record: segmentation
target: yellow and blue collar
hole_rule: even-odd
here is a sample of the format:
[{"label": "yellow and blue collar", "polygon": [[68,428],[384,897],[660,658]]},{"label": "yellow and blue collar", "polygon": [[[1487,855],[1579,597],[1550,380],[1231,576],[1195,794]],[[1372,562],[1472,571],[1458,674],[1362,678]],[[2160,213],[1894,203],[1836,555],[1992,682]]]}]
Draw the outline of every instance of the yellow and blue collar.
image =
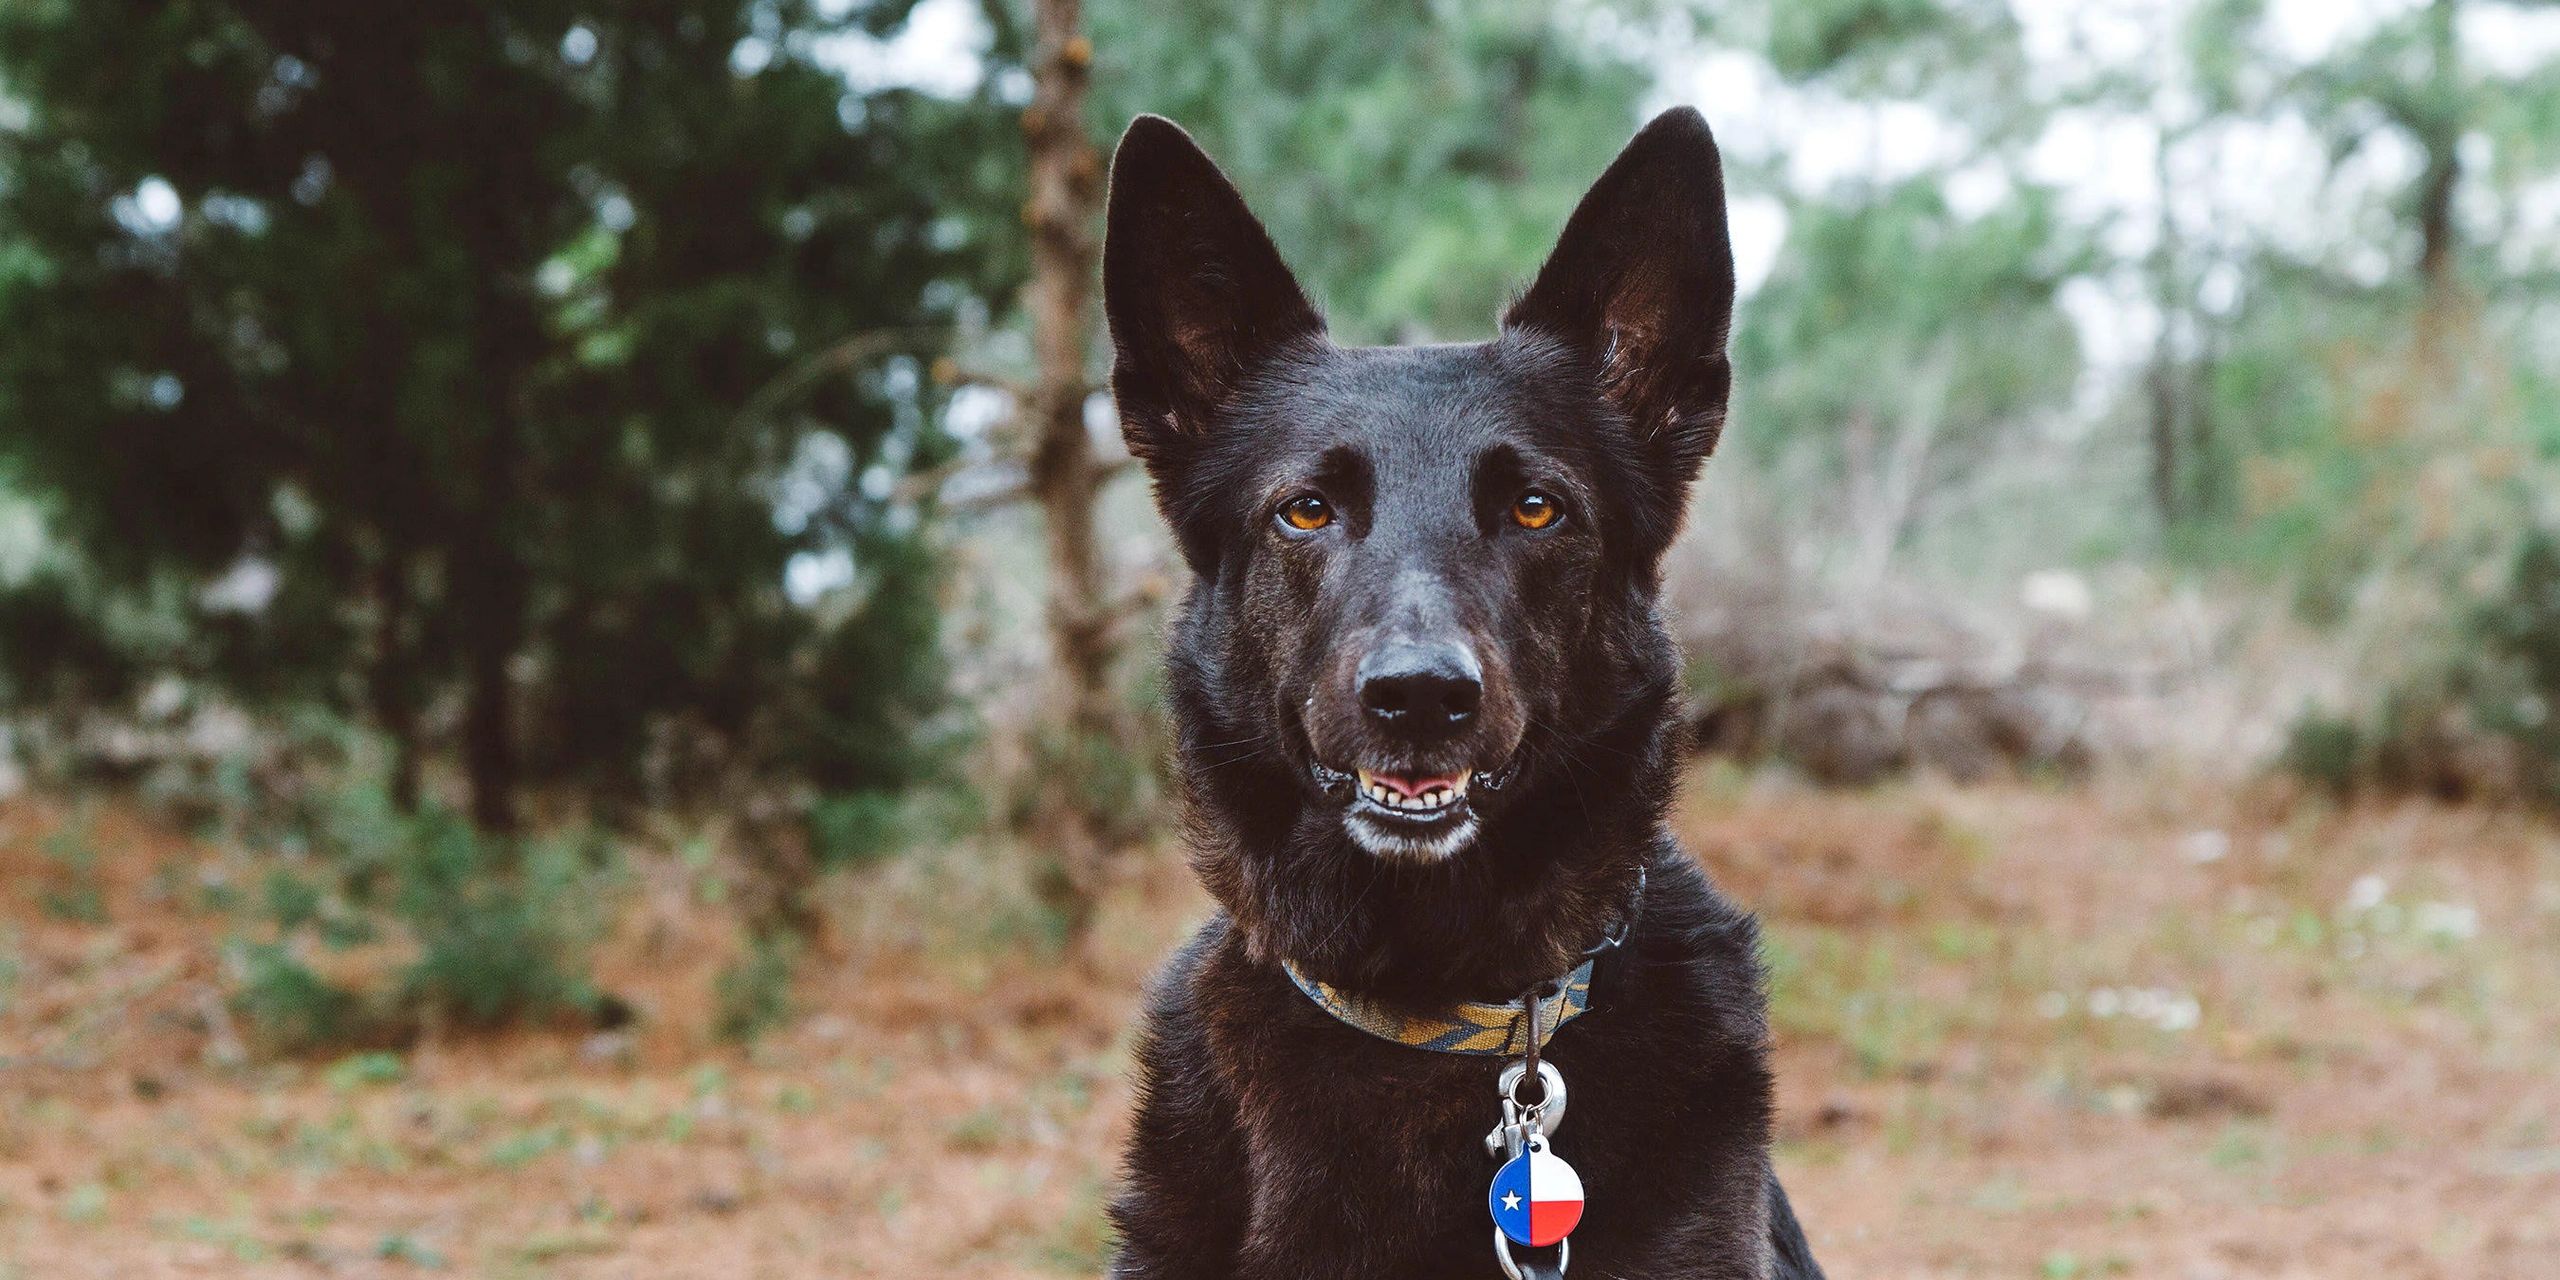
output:
[{"label": "yellow and blue collar", "polygon": [[[1432,1051],[1479,1055],[1516,1055],[1526,1052],[1526,1013],[1521,1002],[1462,1002],[1432,1014],[1414,1014],[1310,978],[1291,961],[1282,965],[1297,988],[1327,1013],[1348,1025],[1395,1043]],[[1541,999],[1538,1023],[1541,1030],[1539,1046],[1542,1050],[1559,1029],[1588,1009],[1595,959],[1588,959],[1554,985],[1554,991]]]},{"label": "yellow and blue collar", "polygon": [[[1435,1013],[1417,1014],[1314,980],[1289,960],[1281,964],[1293,984],[1322,1010],[1354,1028],[1402,1045],[1434,1051],[1485,1056],[1526,1054],[1528,1018],[1522,1002],[1462,1002]],[[1544,1050],[1561,1027],[1589,1010],[1596,966],[1630,941],[1645,902],[1648,874],[1640,865],[1629,898],[1612,932],[1588,950],[1579,966],[1551,984],[1538,1003],[1538,1049]]]}]

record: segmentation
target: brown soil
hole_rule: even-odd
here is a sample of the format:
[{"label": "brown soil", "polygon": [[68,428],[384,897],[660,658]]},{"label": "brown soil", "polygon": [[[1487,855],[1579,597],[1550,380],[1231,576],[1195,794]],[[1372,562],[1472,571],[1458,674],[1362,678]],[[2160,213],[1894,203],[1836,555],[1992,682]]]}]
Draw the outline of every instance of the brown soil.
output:
[{"label": "brown soil", "polygon": [[[1682,827],[1713,870],[1768,918],[1783,1113],[1780,1167],[1826,1263],[1838,1277],[2548,1277],[2560,1274],[2560,998],[2560,827],[2513,814],[2406,803],[2340,808],[2269,792],[2117,779],[2079,790],[1902,788],[1842,796],[1713,769],[1694,780]],[[748,1051],[708,1037],[711,979],[738,949],[699,859],[640,857],[600,971],[643,1015],[631,1032],[436,1039],[391,1059],[238,1062],[220,1005],[230,918],[203,907],[203,883],[255,877],[258,855],[178,838],[129,809],[0,805],[0,1280],[98,1276],[1008,1277],[1096,1272],[1105,1246],[1099,1215],[1126,1106],[1127,1030],[1146,971],[1204,907],[1170,855],[1106,912],[1102,945],[1072,965],[1019,938],[1020,900],[996,855],[958,849],[834,885],[835,939],[808,962],[795,1020]]]}]

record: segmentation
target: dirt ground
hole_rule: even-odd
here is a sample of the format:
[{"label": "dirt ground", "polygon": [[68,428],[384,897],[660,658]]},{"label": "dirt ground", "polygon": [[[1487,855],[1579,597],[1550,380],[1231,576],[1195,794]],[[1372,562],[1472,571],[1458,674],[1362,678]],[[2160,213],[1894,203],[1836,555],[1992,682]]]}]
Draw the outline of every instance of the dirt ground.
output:
[{"label": "dirt ground", "polygon": [[[1768,919],[1783,1115],[1779,1166],[1835,1277],[2560,1277],[2560,825],[2512,814],[2404,802],[2346,807],[2260,788],[2122,778],[2080,789],[1912,787],[1818,795],[1771,778],[1705,768],[1690,784],[1680,825],[1716,876]],[[632,1031],[435,1040],[406,1052],[311,1062],[242,1061],[221,1004],[224,925],[188,887],[252,873],[258,855],[193,842],[113,805],[84,819],[96,866],[65,867],[62,804],[0,805],[0,1280],[105,1276],[1014,1277],[1096,1273],[1108,1246],[1099,1217],[1125,1112],[1128,1023],[1149,967],[1206,908],[1174,858],[1162,856],[1110,910],[1090,973],[1061,964],[1028,936],[984,850],[957,849],[848,878],[832,888],[835,937],[810,961],[793,1020],[749,1050],[707,1034],[711,977],[736,949],[700,859],[635,857],[601,976],[642,1011]]]}]

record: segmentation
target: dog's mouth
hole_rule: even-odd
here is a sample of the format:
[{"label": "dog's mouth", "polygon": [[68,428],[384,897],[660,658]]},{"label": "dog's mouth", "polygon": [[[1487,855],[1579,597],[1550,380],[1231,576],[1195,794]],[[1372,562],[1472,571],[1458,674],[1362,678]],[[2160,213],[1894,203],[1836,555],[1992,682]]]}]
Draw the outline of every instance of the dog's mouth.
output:
[{"label": "dog's mouth", "polygon": [[1467,767],[1437,772],[1393,772],[1357,767],[1345,772],[1316,762],[1311,771],[1318,788],[1342,802],[1344,824],[1357,843],[1377,855],[1437,859],[1454,853],[1473,837],[1477,823],[1473,794],[1500,789],[1510,778],[1511,766],[1482,771]]},{"label": "dog's mouth", "polygon": [[1355,773],[1359,800],[1401,819],[1428,819],[1440,816],[1464,802],[1474,772],[1471,768],[1440,775],[1397,775],[1358,769]]}]

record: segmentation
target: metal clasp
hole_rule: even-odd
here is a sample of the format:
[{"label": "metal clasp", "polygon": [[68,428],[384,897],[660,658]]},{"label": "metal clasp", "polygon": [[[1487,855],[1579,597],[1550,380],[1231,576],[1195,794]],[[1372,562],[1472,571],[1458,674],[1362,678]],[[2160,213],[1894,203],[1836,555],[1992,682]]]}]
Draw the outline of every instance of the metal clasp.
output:
[{"label": "metal clasp", "polygon": [[1487,1135],[1484,1143],[1489,1156],[1501,1159],[1514,1158],[1526,1149],[1528,1136],[1533,1131],[1542,1137],[1552,1137],[1565,1115],[1568,1095],[1562,1075],[1551,1062],[1540,1061],[1537,1072],[1542,1096],[1534,1103],[1523,1103],[1517,1093],[1527,1077],[1526,1063],[1514,1062],[1506,1067],[1497,1085],[1501,1096],[1502,1120]]}]

